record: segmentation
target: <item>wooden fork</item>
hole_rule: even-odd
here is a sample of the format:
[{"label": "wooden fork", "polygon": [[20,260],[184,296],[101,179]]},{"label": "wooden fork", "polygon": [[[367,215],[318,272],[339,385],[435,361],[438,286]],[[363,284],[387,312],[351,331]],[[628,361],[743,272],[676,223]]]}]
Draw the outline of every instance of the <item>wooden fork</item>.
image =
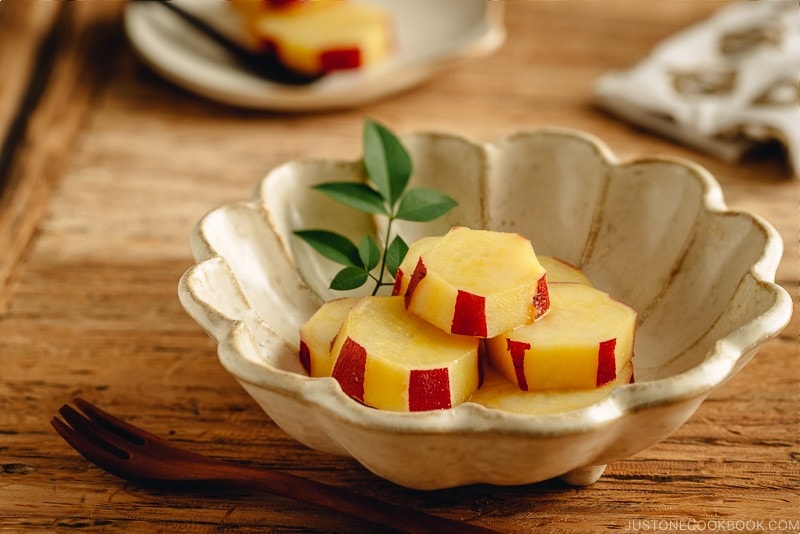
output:
[{"label": "wooden fork", "polygon": [[241,489],[268,493],[333,510],[402,532],[459,533],[478,533],[497,532],[490,529],[402,508],[352,493],[346,489],[327,485],[293,475],[268,469],[230,463],[178,448],[170,442],[130,424],[77,397],[74,402],[83,414],[68,405],[62,406],[59,412],[65,421],[53,416],[51,423],[60,436],[89,461],[118,477],[145,485],[154,483],[201,489]]}]

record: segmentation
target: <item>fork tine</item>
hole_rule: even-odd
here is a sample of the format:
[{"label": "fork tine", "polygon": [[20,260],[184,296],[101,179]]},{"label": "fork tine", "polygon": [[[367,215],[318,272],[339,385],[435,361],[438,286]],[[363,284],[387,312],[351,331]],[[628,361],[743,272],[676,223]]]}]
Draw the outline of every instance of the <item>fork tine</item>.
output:
[{"label": "fork tine", "polygon": [[136,444],[129,441],[125,438],[113,433],[89,419],[79,412],[68,405],[63,405],[59,410],[59,412],[68,425],[73,429],[76,435],[81,435],[102,447],[108,448],[109,452],[123,459],[130,458],[130,452],[127,447]]},{"label": "fork tine", "polygon": [[141,445],[148,441],[158,443],[165,443],[165,440],[155,435],[145,431],[101,409],[89,402],[81,398],[75,398],[73,403],[93,421],[104,428],[134,443]]},{"label": "fork tine", "polygon": [[[92,422],[92,428],[86,429],[96,435],[100,429],[112,434],[105,437],[107,441],[117,442],[121,439],[128,443],[123,446],[134,445],[148,449],[151,453],[157,449],[163,454],[169,454],[174,458],[179,456],[183,459],[210,464],[220,463],[220,461],[179,447],[167,440],[131,424],[101,409],[87,401],[77,397],[74,402],[88,417],[87,421],[77,423],[82,424]],[[143,448],[136,452],[144,452]]]},{"label": "fork tine", "polygon": [[118,455],[94,441],[84,436],[58,418],[54,416],[50,422],[53,427],[60,436],[74,449],[86,459],[99,467],[116,475],[124,478],[124,470],[120,469],[123,461],[122,457]]}]

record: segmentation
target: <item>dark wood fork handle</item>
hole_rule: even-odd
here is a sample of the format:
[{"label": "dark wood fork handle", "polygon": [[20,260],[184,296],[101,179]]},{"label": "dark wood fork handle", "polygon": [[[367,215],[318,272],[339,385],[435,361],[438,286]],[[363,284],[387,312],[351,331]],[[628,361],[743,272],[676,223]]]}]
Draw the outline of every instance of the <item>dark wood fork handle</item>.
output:
[{"label": "dark wood fork handle", "polygon": [[281,496],[336,511],[402,532],[446,534],[492,533],[497,531],[487,528],[399,507],[361,495],[353,493],[346,489],[323,484],[287,473],[227,463],[208,467],[207,476],[210,483],[217,486],[252,490]]}]

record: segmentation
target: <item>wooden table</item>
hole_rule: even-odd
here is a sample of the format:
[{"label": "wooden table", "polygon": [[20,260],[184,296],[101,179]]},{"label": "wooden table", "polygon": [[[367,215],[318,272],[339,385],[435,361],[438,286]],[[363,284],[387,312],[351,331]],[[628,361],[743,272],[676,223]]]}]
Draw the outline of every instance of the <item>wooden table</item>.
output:
[{"label": "wooden table", "polygon": [[695,159],[718,177],[731,207],[755,211],[771,222],[785,239],[785,255],[776,278],[798,298],[798,185],[785,164],[769,155],[736,165],[725,164],[629,126],[591,107],[590,85],[602,72],[638,61],[656,42],[709,15],[721,2],[620,0],[613,2],[507,2],[508,41],[495,56],[453,69],[416,89],[357,110],[295,115],[235,109],[196,97],[154,75],[135,58],[122,33],[122,2],[1,2],[0,7],[0,130],[3,140],[0,167],[0,531],[253,531],[364,532],[369,525],[272,496],[164,492],[125,483],[88,463],[61,440],[48,423],[59,407],[79,395],[182,445],[213,456],[270,466],[402,505],[511,532],[591,532],[607,530],[676,530],[691,524],[720,528],[775,526],[797,531],[800,518],[798,424],[798,323],[796,316],[781,337],[769,342],[739,375],[713,394],[681,429],[658,445],[610,466],[599,482],[583,490],[552,481],[520,487],[477,486],[430,492],[410,491],[377,478],[351,460],[319,453],[299,445],[271,422],[217,361],[214,344],[183,311],[175,294],[178,278],[192,263],[188,245],[189,230],[201,215],[222,203],[247,198],[258,180],[273,166],[298,157],[358,158],[363,116],[375,117],[398,131],[453,130],[477,141],[489,141],[523,128],[556,125],[586,130],[602,138],[622,157],[664,153]]}]

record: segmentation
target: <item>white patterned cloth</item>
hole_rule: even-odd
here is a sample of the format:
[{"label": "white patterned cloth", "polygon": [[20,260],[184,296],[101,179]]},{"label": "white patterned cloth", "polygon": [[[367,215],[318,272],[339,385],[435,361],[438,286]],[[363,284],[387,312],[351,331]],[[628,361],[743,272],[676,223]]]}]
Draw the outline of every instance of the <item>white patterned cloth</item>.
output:
[{"label": "white patterned cloth", "polygon": [[599,79],[594,88],[594,96],[598,105],[626,120],[729,161],[735,161],[756,143],[771,139],[782,143],[795,174],[800,176],[800,3],[796,0],[745,0],[726,4],[711,17],[663,41],[641,62],[626,70],[610,72]]}]

